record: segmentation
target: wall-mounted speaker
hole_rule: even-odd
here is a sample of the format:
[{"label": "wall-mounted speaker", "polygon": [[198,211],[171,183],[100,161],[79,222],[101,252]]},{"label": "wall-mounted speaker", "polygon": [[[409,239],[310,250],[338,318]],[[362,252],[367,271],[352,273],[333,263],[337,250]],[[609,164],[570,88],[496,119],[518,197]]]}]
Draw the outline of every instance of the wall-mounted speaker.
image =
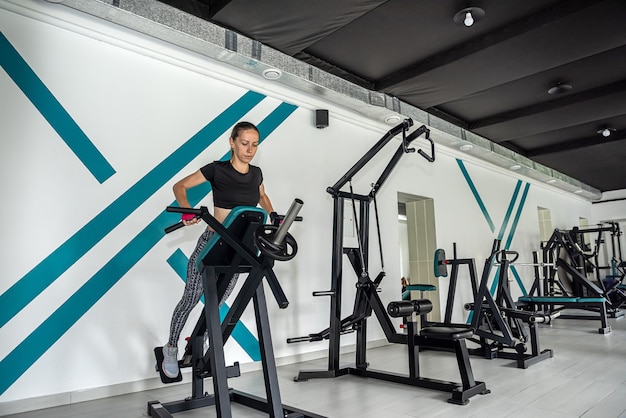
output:
[{"label": "wall-mounted speaker", "polygon": [[316,125],[316,128],[321,129],[325,128],[329,126],[329,115],[328,110],[324,109],[317,109],[316,112],[316,117],[315,121]]}]

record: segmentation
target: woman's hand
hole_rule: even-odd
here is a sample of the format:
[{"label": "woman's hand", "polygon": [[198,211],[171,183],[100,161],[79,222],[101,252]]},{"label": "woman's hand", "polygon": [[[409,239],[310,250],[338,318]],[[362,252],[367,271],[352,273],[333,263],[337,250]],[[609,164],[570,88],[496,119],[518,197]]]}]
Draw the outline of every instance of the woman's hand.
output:
[{"label": "woman's hand", "polygon": [[188,226],[196,224],[201,220],[199,216],[192,214],[182,214],[181,220],[185,226]]}]

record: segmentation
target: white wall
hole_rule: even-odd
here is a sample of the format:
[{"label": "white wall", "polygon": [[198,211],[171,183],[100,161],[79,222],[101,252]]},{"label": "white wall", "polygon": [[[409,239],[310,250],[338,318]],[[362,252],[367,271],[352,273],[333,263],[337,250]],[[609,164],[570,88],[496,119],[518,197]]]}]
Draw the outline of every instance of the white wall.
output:
[{"label": "white wall", "polygon": [[398,224],[399,232],[399,238],[400,264],[400,271],[401,277],[410,277],[410,268],[408,248],[408,231],[407,224],[406,220],[399,220]]},{"label": "white wall", "polygon": [[626,190],[618,190],[620,191],[604,192],[601,201],[592,205],[592,224],[607,221],[626,221]]},{"label": "white wall", "polygon": [[[3,138],[0,156],[0,184],[8,202],[0,210],[3,223],[0,294],[3,303],[24,301],[23,308],[9,315],[0,331],[0,414],[11,402],[123,385],[127,388],[142,388],[142,382],[155,382],[152,348],[166,341],[171,312],[183,290],[183,282],[166,261],[178,249],[189,256],[202,227],[193,227],[159,238],[160,224],[142,233],[157,218],[163,225],[177,221],[173,214],[162,220],[164,207],[173,202],[172,182],[228,152],[227,132],[208,124],[249,91],[266,96],[236,119],[259,123],[285,103],[294,109],[263,142],[254,162],[263,169],[266,189],[279,213],[286,211],[295,197],[302,198],[304,222],[295,224],[291,233],[298,239],[299,253],[293,261],[277,264],[275,270],[291,303],[286,311],[279,310],[270,296],[269,303],[275,353],[280,358],[326,350],[326,342],[286,345],[286,338],[317,332],[328,326],[329,299],[311,297],[311,291],[329,289],[333,199],[325,192],[390,128],[311,96],[299,93],[136,33],[47,2],[25,1],[22,7],[0,0],[0,31],[116,172],[101,184],[32,103],[41,97],[26,94],[5,68],[0,73],[0,132]],[[516,211],[510,217],[504,237],[513,236],[510,248],[521,252],[520,261],[528,261],[538,242],[537,206],[551,209],[554,227],[570,228],[580,216],[591,218],[591,204],[580,199],[439,147],[435,163],[429,164],[416,153],[404,156],[377,196],[387,275],[381,295],[385,303],[398,296],[401,240],[397,217],[397,191],[434,198],[439,246],[452,255],[452,243],[456,241],[460,258],[475,257],[479,272],[505,217],[518,180],[522,190],[531,182],[525,202],[521,203],[521,190],[514,203],[520,213],[515,232],[510,232]],[[400,143],[394,140],[370,162],[353,182],[356,193],[367,193]],[[153,172],[164,161],[173,161],[176,151],[208,125],[206,136],[218,135],[216,142],[183,149],[190,160],[174,170]],[[458,165],[457,158],[462,160],[495,226],[492,232]],[[227,361],[251,362],[248,354],[233,340],[227,344]],[[330,109],[330,127],[318,130],[313,124],[315,108]],[[352,309],[353,279],[346,273],[343,308],[346,315]],[[50,284],[35,292],[29,285],[18,294],[11,290],[29,281]],[[458,304],[468,301],[470,287],[467,282],[459,284]],[[373,341],[384,337],[375,323],[367,336]],[[371,256],[370,271],[375,274],[381,269],[377,257]],[[251,330],[255,327],[249,310],[242,320]],[[190,333],[199,312],[198,307],[183,334]],[[70,401],[77,396],[53,398],[58,402]],[[102,218],[119,221],[106,228]],[[348,336],[341,341],[351,345],[354,337]],[[90,233],[73,238],[85,227]],[[201,203],[211,206],[210,196]],[[530,286],[531,274],[523,278]],[[420,139],[415,146],[428,146]],[[442,296],[448,290],[442,281]]]}]

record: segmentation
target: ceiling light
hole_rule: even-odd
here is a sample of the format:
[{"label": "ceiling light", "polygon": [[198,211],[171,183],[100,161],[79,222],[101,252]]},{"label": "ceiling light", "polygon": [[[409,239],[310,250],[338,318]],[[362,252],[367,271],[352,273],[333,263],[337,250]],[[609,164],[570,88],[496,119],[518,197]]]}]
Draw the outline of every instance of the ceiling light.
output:
[{"label": "ceiling light", "polygon": [[557,182],[557,180],[553,178],[552,179],[548,179],[546,182],[546,183],[551,184],[553,184]]},{"label": "ceiling light", "polygon": [[522,168],[521,165],[517,164],[514,164],[509,167],[510,170],[515,171],[516,171]]},{"label": "ceiling light", "polygon": [[385,118],[385,122],[388,124],[396,124],[400,122],[401,120],[400,116],[396,115],[390,115]]},{"label": "ceiling light", "polygon": [[548,89],[548,94],[553,95],[562,94],[572,89],[571,85],[564,82],[557,82],[556,84]]},{"label": "ceiling light", "polygon": [[476,7],[468,7],[461,10],[454,15],[453,20],[457,24],[462,24],[467,27],[469,27],[484,17],[485,13],[483,9]]},{"label": "ceiling light", "polygon": [[583,190],[579,189],[574,191],[575,194],[579,194],[583,192]]},{"label": "ceiling light", "polygon": [[279,79],[282,75],[282,71],[278,69],[274,68],[270,68],[263,71],[263,77],[269,80],[275,80]]},{"label": "ceiling light", "polygon": [[474,21],[474,20],[470,11],[468,11],[464,20],[464,24],[468,27],[473,25]]},{"label": "ceiling light", "polygon": [[610,136],[615,130],[614,128],[604,128],[599,130],[596,132],[606,138]]},{"label": "ceiling light", "polygon": [[469,151],[473,149],[473,145],[471,144],[464,144],[459,147],[459,149],[462,151]]}]

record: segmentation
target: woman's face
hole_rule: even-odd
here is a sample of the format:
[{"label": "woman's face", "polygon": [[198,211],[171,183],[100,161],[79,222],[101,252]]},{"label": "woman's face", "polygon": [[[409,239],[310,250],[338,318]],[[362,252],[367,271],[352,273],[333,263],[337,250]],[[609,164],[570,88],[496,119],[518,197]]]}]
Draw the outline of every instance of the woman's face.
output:
[{"label": "woman's face", "polygon": [[234,158],[245,163],[250,163],[256,153],[259,142],[259,134],[253,129],[248,129],[240,132],[239,136],[236,139],[230,138],[230,143]]}]

